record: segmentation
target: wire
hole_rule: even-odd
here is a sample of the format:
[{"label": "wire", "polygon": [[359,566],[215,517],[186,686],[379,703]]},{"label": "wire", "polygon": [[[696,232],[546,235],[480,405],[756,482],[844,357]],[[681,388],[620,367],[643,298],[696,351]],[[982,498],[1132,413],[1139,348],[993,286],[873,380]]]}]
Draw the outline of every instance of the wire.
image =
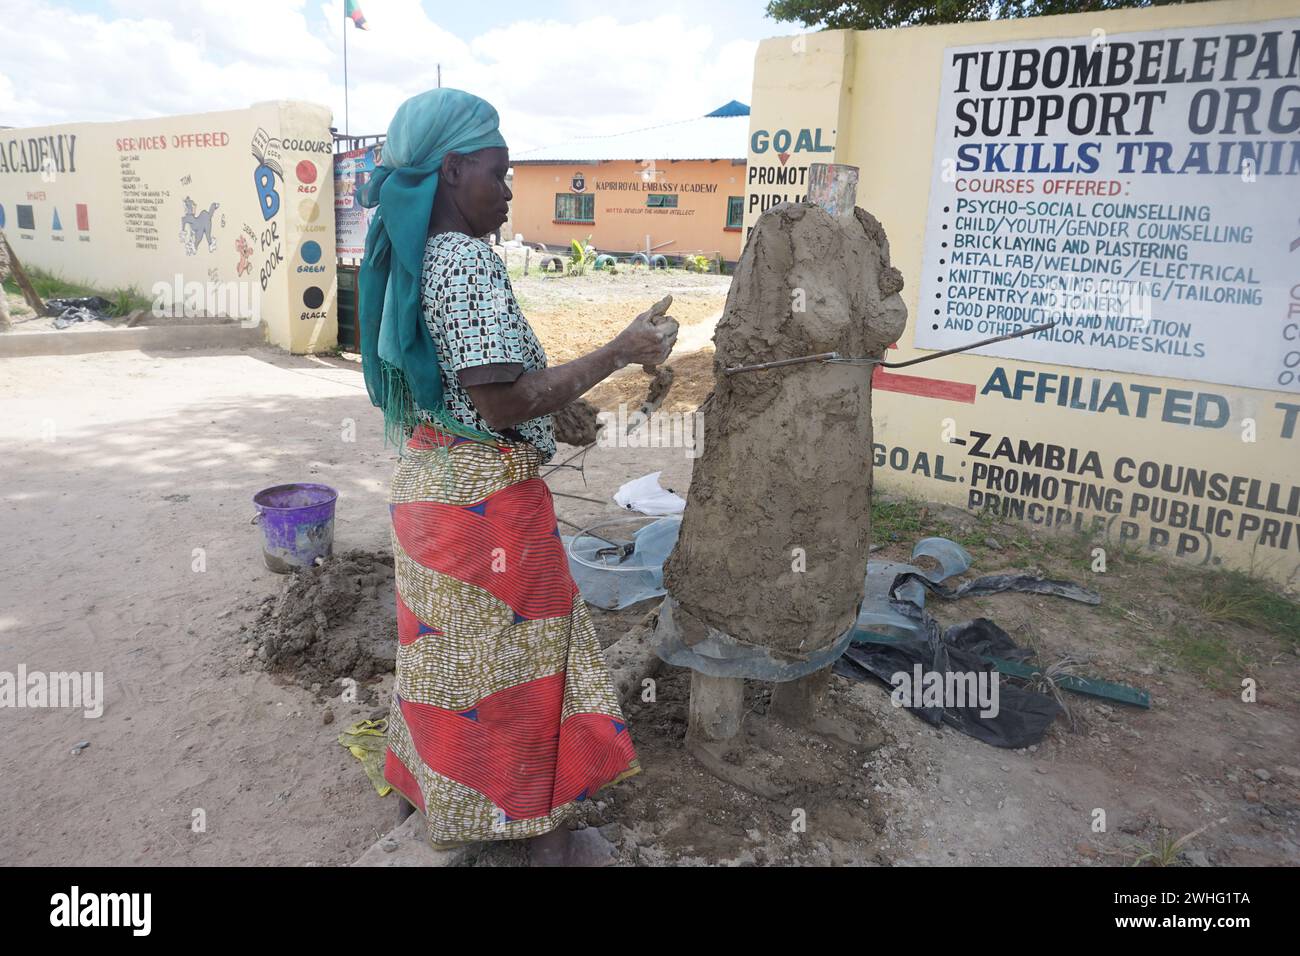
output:
[{"label": "wire", "polygon": [[821,362],[866,366],[873,365],[891,369],[903,368],[982,347],[1048,330],[1059,324],[1059,319],[1007,334],[989,338],[901,362],[889,362],[879,359],[840,356],[837,351],[755,364],[725,368],[724,374],[758,371],[806,363]]}]

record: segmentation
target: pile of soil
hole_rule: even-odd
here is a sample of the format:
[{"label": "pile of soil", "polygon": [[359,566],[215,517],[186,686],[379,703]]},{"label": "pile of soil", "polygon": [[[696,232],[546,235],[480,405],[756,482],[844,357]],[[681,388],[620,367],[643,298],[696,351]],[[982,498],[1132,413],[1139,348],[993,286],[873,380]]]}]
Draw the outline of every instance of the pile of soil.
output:
[{"label": "pile of soil", "polygon": [[767,714],[772,686],[746,681],[746,712],[741,732],[721,753],[723,780],[685,743],[691,672],[667,666],[656,679],[654,702],[637,700],[625,709],[644,772],[610,791],[619,804],[617,819],[622,824],[621,857],[644,866],[690,863],[850,865],[879,860],[877,851],[886,827],[887,806],[863,766],[885,739],[877,723],[864,712],[848,683],[836,679],[821,712],[827,721],[843,729],[843,739],[792,729]]},{"label": "pile of soil", "polygon": [[[636,700],[624,707],[643,772],[586,800],[578,826],[596,827],[617,846],[619,866],[729,865],[733,866],[886,864],[892,858],[886,848],[895,837],[891,823],[899,809],[881,784],[882,773],[908,775],[908,771],[881,758],[894,741],[864,702],[872,693],[889,703],[879,691],[834,678],[821,715],[844,732],[845,739],[788,728],[766,714],[772,688],[751,680],[746,687],[746,713],[741,733],[722,754],[731,783],[713,774],[686,743],[690,671],[666,666],[655,679],[654,701]],[[519,866],[525,858],[521,847],[509,844],[487,844],[468,866]]]},{"label": "pile of soil", "polygon": [[317,686],[326,694],[337,692],[336,681],[346,677],[361,682],[393,671],[398,642],[395,603],[394,559],[390,554],[355,550],[334,556],[319,567],[289,575],[279,596],[267,598],[252,629],[253,656],[273,672],[282,674],[305,687]]}]

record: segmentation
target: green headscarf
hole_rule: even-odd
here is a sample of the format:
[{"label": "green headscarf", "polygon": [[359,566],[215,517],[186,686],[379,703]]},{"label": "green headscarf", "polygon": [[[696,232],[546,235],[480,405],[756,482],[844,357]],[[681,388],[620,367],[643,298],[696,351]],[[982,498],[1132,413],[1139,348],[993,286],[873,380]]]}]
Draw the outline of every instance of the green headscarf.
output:
[{"label": "green headscarf", "polygon": [[416,424],[418,410],[424,410],[451,432],[481,439],[494,438],[455,421],[446,410],[436,346],[426,326],[421,305],[421,275],[429,225],[443,158],[449,153],[467,154],[490,148],[504,148],[497,111],[483,99],[459,90],[438,88],[410,98],[399,107],[389,127],[376,173],[358,198],[365,207],[378,207],[369,229],[359,279],[358,309],[364,377],[372,403],[384,409],[386,438],[396,444],[404,440]]}]

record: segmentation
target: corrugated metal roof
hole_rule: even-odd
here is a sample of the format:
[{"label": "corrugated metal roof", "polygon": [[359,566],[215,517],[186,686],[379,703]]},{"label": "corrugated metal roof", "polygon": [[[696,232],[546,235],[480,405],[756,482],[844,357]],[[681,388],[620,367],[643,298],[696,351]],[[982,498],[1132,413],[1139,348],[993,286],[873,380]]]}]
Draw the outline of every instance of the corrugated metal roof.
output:
[{"label": "corrugated metal roof", "polygon": [[548,162],[583,162],[629,160],[679,161],[684,160],[746,160],[749,125],[748,115],[727,115],[723,116],[708,116],[624,133],[580,138],[556,145],[539,148],[512,155],[512,163],[522,164]]}]

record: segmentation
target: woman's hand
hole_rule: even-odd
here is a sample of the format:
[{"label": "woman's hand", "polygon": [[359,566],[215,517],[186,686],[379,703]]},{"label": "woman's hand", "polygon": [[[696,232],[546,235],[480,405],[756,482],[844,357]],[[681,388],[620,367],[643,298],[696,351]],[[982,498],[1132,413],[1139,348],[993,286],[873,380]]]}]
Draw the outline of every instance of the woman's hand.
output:
[{"label": "woman's hand", "polygon": [[588,354],[562,365],[525,373],[513,382],[466,386],[474,406],[491,428],[499,430],[561,409],[616,371],[631,364],[658,365],[667,359],[677,340],[678,322],[666,314],[673,297],[668,296],[640,315],[612,341]]},{"label": "woman's hand", "polygon": [[646,366],[655,366],[665,362],[675,344],[679,326],[676,320],[666,314],[673,300],[670,294],[633,320],[614,340],[612,344],[622,365],[639,364]]}]

